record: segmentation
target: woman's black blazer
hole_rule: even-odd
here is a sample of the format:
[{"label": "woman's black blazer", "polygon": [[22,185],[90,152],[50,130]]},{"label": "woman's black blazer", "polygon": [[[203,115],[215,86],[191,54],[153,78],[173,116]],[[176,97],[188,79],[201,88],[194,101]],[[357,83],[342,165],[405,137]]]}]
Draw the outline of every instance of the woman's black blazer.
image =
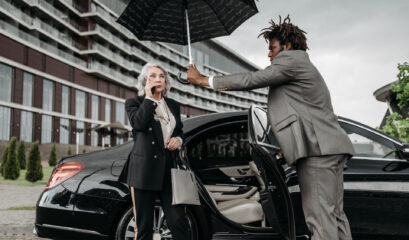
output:
[{"label": "woman's black blazer", "polygon": [[[131,153],[130,153],[119,178],[120,181],[138,189],[159,191],[162,190],[162,185],[165,172],[165,168],[166,164],[164,142],[161,126],[159,120],[154,119],[155,110],[158,105],[153,101],[145,98],[145,96],[139,96],[135,98],[127,99],[125,105],[130,124],[132,128],[134,143]],[[180,107],[179,103],[172,99],[164,97],[167,105],[175,118],[176,124],[171,137],[179,137],[183,138],[182,124],[180,116]],[[176,159],[178,150],[171,151],[172,162]]]}]

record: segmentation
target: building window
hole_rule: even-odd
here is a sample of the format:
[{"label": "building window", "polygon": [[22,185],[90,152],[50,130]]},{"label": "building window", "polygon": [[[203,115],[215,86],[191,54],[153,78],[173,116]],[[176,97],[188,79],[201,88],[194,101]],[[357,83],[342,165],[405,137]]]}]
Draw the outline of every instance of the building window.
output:
[{"label": "building window", "polygon": [[70,88],[67,86],[62,86],[62,106],[61,110],[63,114],[69,114],[70,95]]},{"label": "building window", "polygon": [[[99,120],[99,110],[100,104],[99,97],[93,94],[91,99],[92,101],[92,107],[91,118],[94,120]],[[98,133],[95,131],[91,131],[91,145],[94,146],[98,146]],[[93,123],[91,126],[91,128],[93,128],[97,126],[98,124]]]},{"label": "building window", "polygon": [[21,111],[21,115],[20,132],[20,139],[23,141],[28,142],[32,142],[33,134],[33,112]]},{"label": "building window", "polygon": [[111,100],[107,99],[106,98],[105,105],[105,121],[107,122],[111,122]]},{"label": "building window", "polygon": [[[9,140],[10,136],[10,132],[11,116],[11,109],[7,107],[0,106],[0,140]],[[0,89],[4,89],[2,88],[0,88]],[[0,77],[2,77],[1,75]],[[1,94],[0,96],[1,98]]]},{"label": "building window", "polygon": [[[0,64],[0,100],[7,101],[11,101],[12,84],[13,74],[13,68],[3,64]],[[8,141],[8,136],[7,139]]]},{"label": "building window", "polygon": [[91,119],[95,120],[99,120],[99,106],[100,104],[99,97],[95,95],[92,95],[91,101],[92,99],[92,104],[91,104],[92,106]]},{"label": "building window", "polygon": [[[118,102],[116,102],[116,121],[121,123],[124,124],[125,124],[125,108],[124,103]],[[122,144],[124,142],[123,138],[123,134],[121,134],[118,130],[117,133],[116,144]]]},{"label": "building window", "polygon": [[52,142],[52,118],[53,120],[52,116],[44,115],[42,115],[42,119],[41,136],[41,143],[48,143]]},{"label": "building window", "polygon": [[33,98],[33,87],[34,79],[33,75],[25,72],[24,74],[23,81],[23,105],[28,106],[32,106]]},{"label": "building window", "polygon": [[[111,101],[110,99],[106,99],[105,102],[105,121],[107,122],[111,122]],[[111,144],[111,138],[110,134],[109,134],[105,136],[103,140],[103,144],[104,146],[106,145],[110,146]],[[109,129],[110,131],[110,128]]]},{"label": "building window", "polygon": [[116,102],[116,121],[121,123],[124,124],[125,124],[125,108],[124,103],[118,102]]},{"label": "building window", "polygon": [[77,136],[77,143],[80,145],[84,145],[85,139],[85,133],[84,135],[85,127],[85,123],[81,121],[77,121],[76,124],[77,134],[76,138]]},{"label": "building window", "polygon": [[51,81],[44,79],[43,82],[43,109],[45,110],[52,111],[53,109],[53,103],[54,87],[54,83]]},{"label": "building window", "polygon": [[76,90],[75,110],[75,114],[78,118],[79,117],[85,118],[86,114],[86,104],[87,106],[86,96],[85,92],[78,90]]},{"label": "building window", "polygon": [[69,144],[70,128],[70,123],[69,119],[60,118],[60,141],[58,141],[62,144]]}]

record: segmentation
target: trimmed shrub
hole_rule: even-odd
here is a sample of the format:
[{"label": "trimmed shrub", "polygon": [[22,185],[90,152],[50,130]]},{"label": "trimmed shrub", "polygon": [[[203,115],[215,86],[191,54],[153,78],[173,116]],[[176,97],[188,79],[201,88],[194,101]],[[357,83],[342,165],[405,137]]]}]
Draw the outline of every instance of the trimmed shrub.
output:
[{"label": "trimmed shrub", "polygon": [[1,159],[0,172],[1,175],[4,176],[4,167],[6,163],[8,155],[9,149],[9,143],[3,150]]},{"label": "trimmed shrub", "polygon": [[34,182],[42,179],[43,177],[43,173],[41,163],[41,157],[39,149],[39,145],[38,140],[31,145],[30,149],[28,162],[27,166],[27,170],[26,174],[25,179],[31,182]]},{"label": "trimmed shrub", "polygon": [[82,153],[86,153],[86,149],[84,148],[82,152]]},{"label": "trimmed shrub", "polygon": [[56,146],[54,143],[50,154],[49,162],[48,160],[49,166],[55,166],[57,162],[56,151]]},{"label": "trimmed shrub", "polygon": [[4,178],[14,180],[18,178],[20,174],[20,168],[19,163],[17,160],[17,141],[16,137],[12,137],[10,142],[8,155],[5,166],[4,167]]},{"label": "trimmed shrub", "polygon": [[25,146],[24,141],[21,141],[17,151],[17,158],[19,163],[20,169],[26,169],[26,164],[27,166],[26,159]]},{"label": "trimmed shrub", "polygon": [[70,146],[68,149],[67,155],[72,155],[72,151]]}]

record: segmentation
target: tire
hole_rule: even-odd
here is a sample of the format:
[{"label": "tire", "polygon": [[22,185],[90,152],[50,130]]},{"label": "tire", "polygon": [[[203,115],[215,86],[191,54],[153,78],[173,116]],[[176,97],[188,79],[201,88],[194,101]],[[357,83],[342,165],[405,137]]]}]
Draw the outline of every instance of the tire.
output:
[{"label": "tire", "polygon": [[[133,210],[132,206],[127,209],[121,218],[118,224],[115,235],[115,240],[134,240],[134,219]],[[154,235],[153,240],[170,240],[172,239],[170,231],[166,224],[166,219],[158,222],[162,222],[159,227],[154,226],[155,230],[154,231]],[[189,231],[191,234],[191,240],[199,240],[199,231],[198,227],[199,225],[196,219],[192,213],[188,208],[187,210],[186,216],[188,221],[189,227]],[[158,203],[155,207],[154,216],[155,221],[156,221],[154,225],[158,225],[156,219],[161,219],[157,216],[159,216],[162,210],[161,206]]]}]

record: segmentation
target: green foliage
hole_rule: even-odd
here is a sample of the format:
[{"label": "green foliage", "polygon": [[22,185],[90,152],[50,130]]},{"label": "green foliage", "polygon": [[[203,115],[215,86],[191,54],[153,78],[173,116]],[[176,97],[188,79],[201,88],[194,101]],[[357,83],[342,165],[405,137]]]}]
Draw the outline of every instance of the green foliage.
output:
[{"label": "green foliage", "polygon": [[[392,92],[396,93],[396,98],[398,101],[398,106],[402,109],[407,106],[409,106],[409,64],[406,62],[402,64],[398,64],[399,73],[397,74],[398,80],[391,85]],[[404,142],[409,142],[409,118],[404,119],[400,114],[395,112],[386,118],[386,124],[382,128],[378,129],[389,135],[399,139]]]},{"label": "green foliage", "polygon": [[396,98],[399,102],[398,105],[401,109],[404,107],[409,105],[409,64],[406,62],[402,64],[398,64],[398,68],[399,72],[397,76],[398,80],[392,84],[392,91],[396,93]]},{"label": "green foliage", "polygon": [[84,148],[82,152],[82,153],[86,153],[86,149]]},{"label": "green foliage", "polygon": [[9,145],[7,145],[3,150],[2,154],[1,155],[0,172],[1,176],[4,176],[4,166],[6,165],[7,157],[9,153]]},{"label": "green foliage", "polygon": [[9,150],[6,162],[4,168],[4,178],[14,180],[18,178],[20,174],[20,168],[19,163],[17,160],[17,141],[16,137],[12,137],[12,138],[9,144]]},{"label": "green foliage", "polygon": [[1,175],[4,176],[4,167],[7,160],[9,149],[9,145],[7,145],[3,150],[1,159],[0,172]]},{"label": "green foliage", "polygon": [[55,166],[57,162],[56,150],[56,146],[54,143],[50,154],[50,155],[48,163],[49,163],[49,166]]},{"label": "green foliage", "polygon": [[27,170],[25,178],[29,181],[31,182],[35,182],[42,179],[43,178],[43,174],[41,162],[41,157],[39,149],[39,145],[38,140],[31,145],[30,149],[28,162],[27,166]]},{"label": "green foliage", "polygon": [[72,151],[70,146],[68,149],[67,155],[72,155]]},{"label": "green foliage", "polygon": [[27,166],[26,159],[25,146],[24,141],[21,141],[17,151],[17,157],[20,167],[20,169],[26,169],[26,164]]},{"label": "green foliage", "polygon": [[385,126],[383,126],[380,130],[385,133],[389,135],[399,139],[404,142],[409,142],[409,118],[403,119],[403,117],[399,114],[395,112],[396,113],[394,113],[387,117]]}]

